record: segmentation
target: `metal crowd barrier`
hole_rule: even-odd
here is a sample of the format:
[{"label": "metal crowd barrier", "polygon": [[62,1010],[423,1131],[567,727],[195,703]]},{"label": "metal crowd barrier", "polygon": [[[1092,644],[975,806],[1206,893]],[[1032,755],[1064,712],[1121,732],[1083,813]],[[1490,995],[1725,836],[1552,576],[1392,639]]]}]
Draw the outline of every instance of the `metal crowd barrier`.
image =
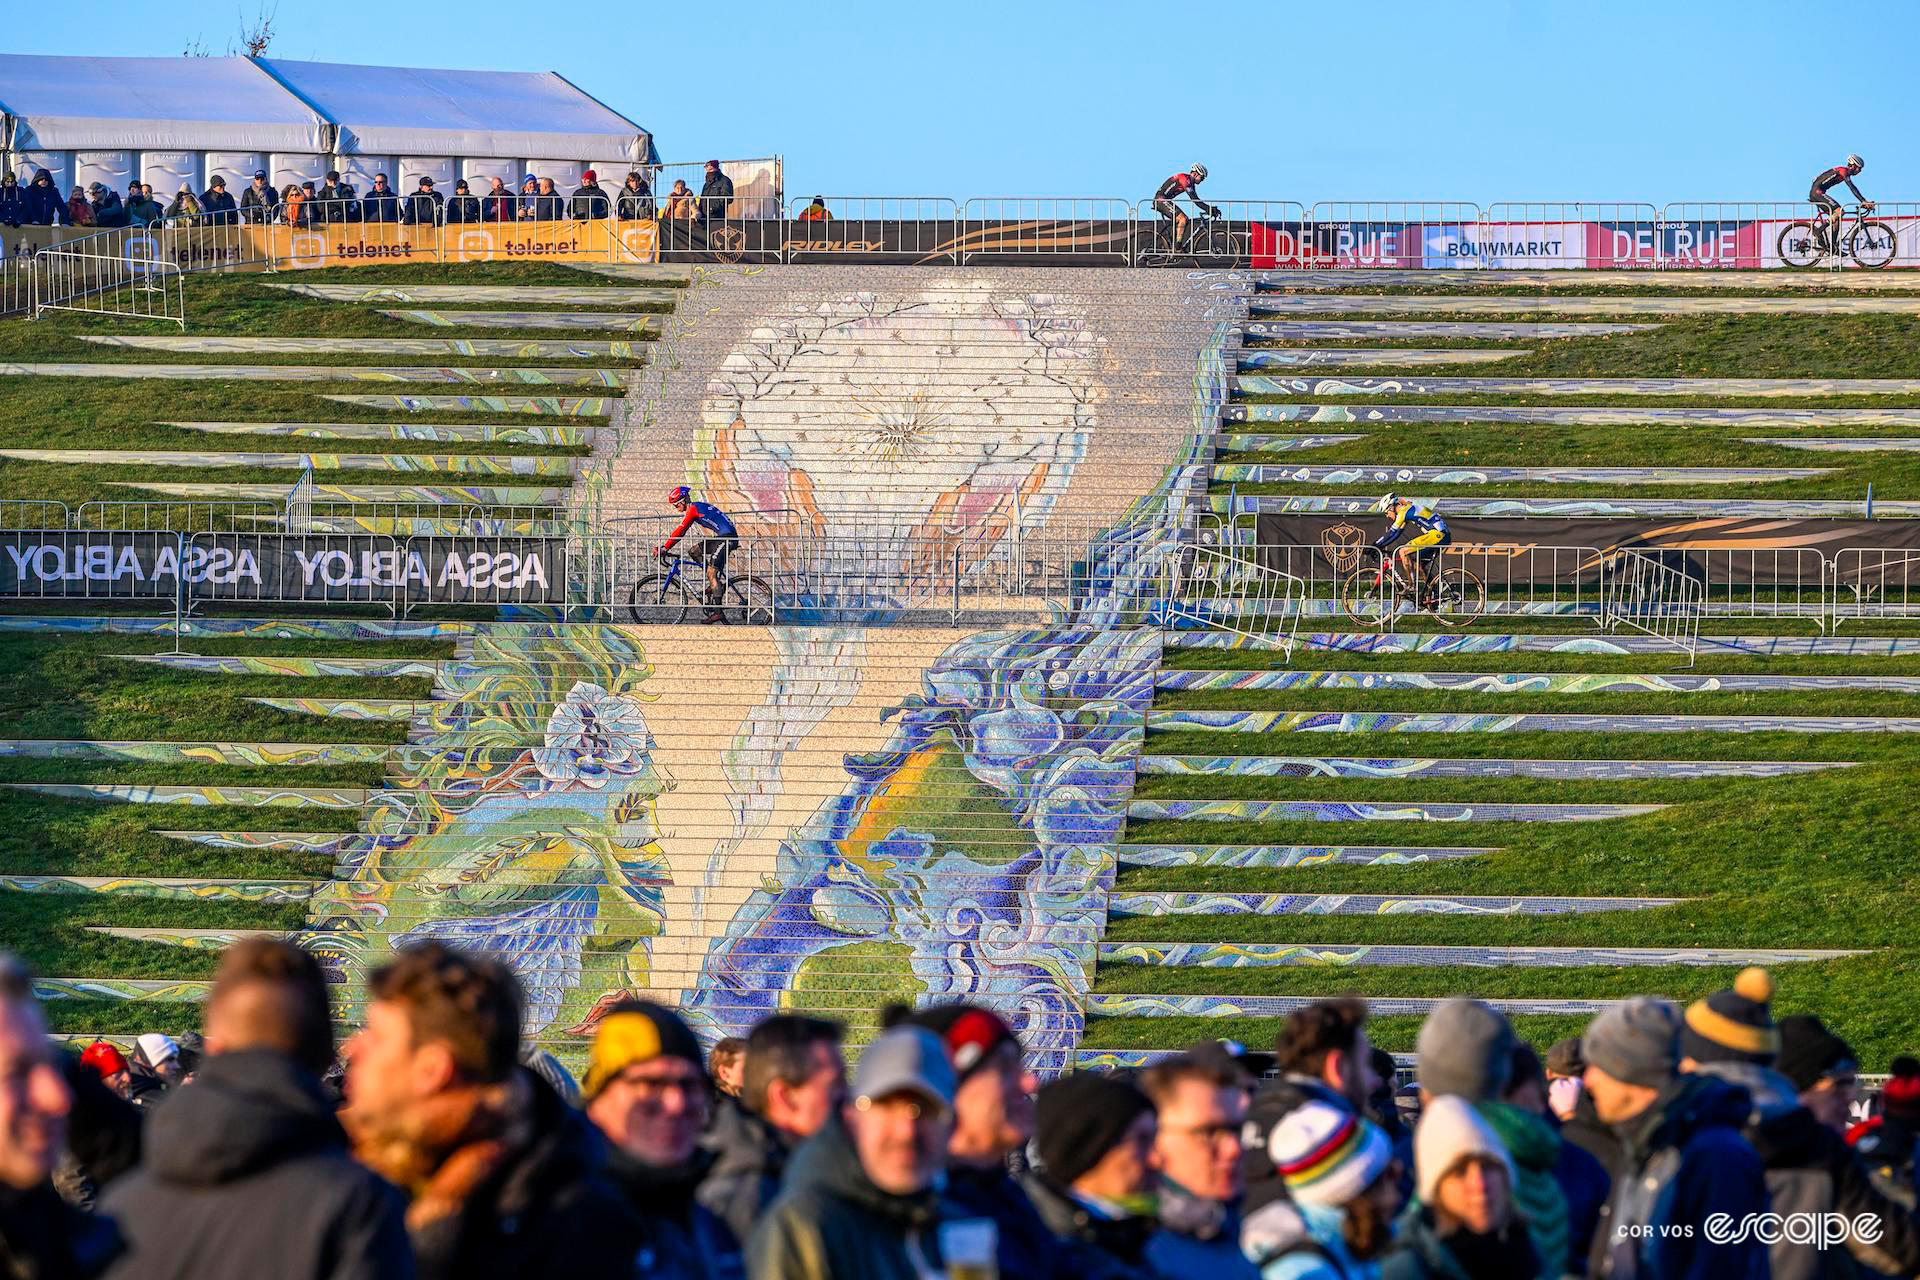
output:
[{"label": "metal crowd barrier", "polygon": [[1604,615],[1608,631],[1626,626],[1672,644],[1687,655],[1689,668],[1696,660],[1703,596],[1701,580],[1663,561],[1630,550],[1613,556],[1606,578]]}]

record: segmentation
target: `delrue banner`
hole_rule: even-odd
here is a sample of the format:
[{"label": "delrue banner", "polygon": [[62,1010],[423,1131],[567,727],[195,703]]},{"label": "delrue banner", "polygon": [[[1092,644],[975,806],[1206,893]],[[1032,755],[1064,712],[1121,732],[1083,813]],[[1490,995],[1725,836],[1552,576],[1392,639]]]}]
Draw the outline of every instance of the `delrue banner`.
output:
[{"label": "delrue banner", "polygon": [[54,531],[0,533],[0,596],[173,599],[184,585],[193,600],[386,603],[401,598],[417,603],[564,604],[567,590],[567,548],[564,539],[501,537],[416,537],[403,542],[382,535],[312,535],[253,533],[180,535],[167,533]]},{"label": "delrue banner", "polygon": [[[1494,572],[1502,582],[1568,582],[1596,575],[1609,556],[1624,550],[1641,551],[1713,582],[1765,586],[1785,584],[1814,585],[1819,581],[1817,556],[1832,559],[1845,548],[1868,548],[1874,555],[1846,562],[1860,572],[1892,572],[1903,553],[1920,550],[1920,520],[1810,519],[1578,519],[1461,517],[1448,519],[1454,538],[1446,554],[1467,558],[1475,572]],[[1265,563],[1278,571],[1299,570],[1278,547],[1313,547],[1330,571],[1345,572],[1384,529],[1385,521],[1357,522],[1339,515],[1264,515],[1257,516],[1256,533]],[[1548,548],[1587,548],[1590,557],[1548,553]],[[1880,561],[1879,552],[1896,552],[1892,561]]]}]

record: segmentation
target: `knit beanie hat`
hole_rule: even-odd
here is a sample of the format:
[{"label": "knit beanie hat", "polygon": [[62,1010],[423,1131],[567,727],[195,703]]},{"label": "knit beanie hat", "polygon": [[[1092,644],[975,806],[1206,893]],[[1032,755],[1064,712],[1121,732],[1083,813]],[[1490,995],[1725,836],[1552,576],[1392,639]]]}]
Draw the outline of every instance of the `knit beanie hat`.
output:
[{"label": "knit beanie hat", "polygon": [[1046,1085],[1037,1095],[1035,1150],[1047,1174],[1058,1186],[1067,1186],[1098,1164],[1119,1142],[1139,1115],[1153,1111],[1152,1101],[1128,1078],[1107,1072],[1089,1071],[1067,1074]]},{"label": "knit beanie hat", "polygon": [[1668,1001],[1648,996],[1634,996],[1606,1009],[1591,1022],[1581,1040],[1587,1062],[1619,1082],[1660,1089],[1676,1074],[1681,1020],[1678,1010]]},{"label": "knit beanie hat", "polygon": [[690,1062],[705,1075],[704,1053],[696,1036],[678,1014],[650,1001],[631,999],[618,1002],[597,1024],[582,1092],[587,1101],[596,1097],[612,1079],[629,1066],[662,1057],[680,1057]]},{"label": "knit beanie hat", "polygon": [[1339,1207],[1353,1200],[1379,1177],[1392,1160],[1392,1143],[1374,1123],[1326,1102],[1309,1101],[1293,1109],[1275,1125],[1268,1137],[1268,1155],[1285,1182],[1289,1196],[1297,1203]]},{"label": "knit beanie hat", "polygon": [[1430,1205],[1436,1202],[1438,1185],[1445,1175],[1469,1157],[1479,1157],[1498,1163],[1506,1169],[1509,1188],[1513,1187],[1516,1177],[1512,1160],[1497,1134],[1466,1100],[1457,1096],[1435,1098],[1424,1111],[1414,1133],[1414,1150],[1417,1175],[1417,1193],[1422,1203]]},{"label": "knit beanie hat", "polygon": [[1719,991],[1688,1006],[1681,1035],[1681,1054],[1699,1062],[1730,1061],[1770,1065],[1779,1051],[1780,1038],[1770,1013],[1769,1002],[1775,986],[1767,971],[1754,966],[1742,970],[1730,989]]},{"label": "knit beanie hat", "polygon": [[179,1046],[165,1033],[150,1032],[136,1036],[136,1053],[142,1064],[149,1068],[156,1068],[168,1060],[179,1056]]},{"label": "knit beanie hat", "polygon": [[1819,1016],[1798,1013],[1781,1019],[1778,1026],[1780,1046],[1774,1068],[1793,1082],[1797,1090],[1806,1091],[1830,1072],[1857,1066],[1857,1057],[1847,1043],[1827,1029]]},{"label": "knit beanie hat", "polygon": [[1011,1027],[997,1014],[981,1006],[961,1002],[935,1006],[916,1011],[902,1020],[905,1024],[922,1026],[941,1038],[951,1061],[958,1082],[964,1082],[982,1066],[1001,1045],[1011,1043],[1018,1047],[1018,1039]]},{"label": "knit beanie hat", "polygon": [[1516,1037],[1505,1015],[1483,1002],[1457,997],[1438,1004],[1422,1025],[1416,1041],[1418,1082],[1431,1096],[1457,1095],[1472,1101],[1499,1097],[1507,1084]]},{"label": "knit beanie hat", "polygon": [[82,1064],[91,1069],[103,1080],[128,1068],[128,1063],[117,1047],[106,1041],[95,1041],[84,1050],[81,1057]]},{"label": "knit beanie hat", "polygon": [[1550,1046],[1545,1059],[1545,1068],[1551,1076],[1574,1077],[1582,1075],[1586,1065],[1581,1037],[1575,1036],[1561,1039]]},{"label": "knit beanie hat", "polygon": [[1905,1125],[1910,1128],[1920,1126],[1920,1060],[1908,1055],[1893,1058],[1889,1068],[1889,1076],[1880,1094],[1881,1112],[1885,1119]]}]

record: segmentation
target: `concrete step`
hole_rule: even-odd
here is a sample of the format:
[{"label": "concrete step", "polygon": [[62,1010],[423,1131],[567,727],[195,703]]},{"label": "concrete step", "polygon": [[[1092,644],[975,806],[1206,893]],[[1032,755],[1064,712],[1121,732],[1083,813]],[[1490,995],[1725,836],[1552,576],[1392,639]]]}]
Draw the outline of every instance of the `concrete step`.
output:
[{"label": "concrete step", "polygon": [[[1780,500],[1725,496],[1711,499],[1640,498],[1543,496],[1490,498],[1436,497],[1430,504],[1447,516],[1632,517],[1669,517],[1737,519],[1860,518],[1866,513],[1863,500]],[[1335,514],[1364,517],[1374,514],[1377,497],[1297,495],[1232,496],[1218,492],[1207,495],[1207,508],[1219,514]],[[1884,518],[1920,516],[1920,500],[1875,500],[1874,515]]]},{"label": "concrete step", "polygon": [[428,394],[412,395],[381,393],[343,393],[325,395],[320,398],[334,402],[384,411],[505,413],[576,418],[609,416],[619,398],[569,396]]},{"label": "concrete step", "polygon": [[298,365],[188,364],[141,364],[94,362],[0,362],[0,376],[31,376],[69,378],[214,381],[273,381],[314,383],[353,382],[553,386],[560,387],[625,387],[628,376],[626,370],[559,367],[302,366]]},{"label": "concrete step", "polygon": [[1101,963],[1181,967],[1242,968],[1293,967],[1322,968],[1450,966],[1484,968],[1525,968],[1780,965],[1869,954],[1861,950],[1820,950],[1723,948],[1543,947],[1425,945],[1103,942],[1098,950]]},{"label": "concrete step", "polygon": [[383,744],[192,741],[167,742],[157,741],[63,739],[0,739],[0,759],[53,759],[255,766],[264,765],[300,766],[386,763],[396,758],[400,748]]},{"label": "concrete step", "polygon": [[1822,408],[1527,406],[1483,406],[1344,404],[1229,403],[1222,409],[1222,421],[1228,424],[1289,422],[1393,424],[1424,423],[1485,423],[1529,425],[1656,426],[1674,427],[1727,426],[1776,429],[1882,425],[1920,425],[1920,408]]},{"label": "concrete step", "polygon": [[148,784],[90,783],[0,783],[6,791],[31,793],[55,798],[131,804],[171,804],[268,808],[357,809],[367,804],[373,793],[363,788],[331,788],[244,786],[176,786]]},{"label": "concrete step", "polygon": [[1446,671],[1439,672],[1270,670],[1260,671],[1207,671],[1186,669],[1160,671],[1155,687],[1165,690],[1225,691],[1230,690],[1304,690],[1433,691],[1566,694],[1607,693],[1745,693],[1849,690],[1920,694],[1920,677],[1856,675],[1485,673]]},{"label": "concrete step", "polygon": [[462,475],[551,477],[571,480],[580,466],[580,458],[519,455],[333,453],[248,451],[0,449],[0,457],[22,461],[75,465],[216,468],[226,467],[267,469],[366,470]]},{"label": "concrete step", "polygon": [[1245,733],[1308,732],[1496,733],[1501,732],[1652,733],[1706,732],[1737,733],[1772,732],[1815,733],[1873,732],[1920,733],[1920,717],[1764,716],[1450,713],[1158,710],[1147,713],[1149,731],[1208,730]]},{"label": "concrete step", "polygon": [[1666,804],[1573,803],[1541,804],[1411,802],[1407,803],[1300,800],[1293,801],[1174,799],[1134,799],[1128,804],[1127,815],[1132,820],[1303,822],[1494,822],[1559,823],[1593,821],[1642,816],[1668,809]]},{"label": "concrete step", "polygon": [[[1297,646],[1352,655],[1419,653],[1448,654],[1519,652],[1544,652],[1619,655],[1644,653],[1672,654],[1672,644],[1654,636],[1591,632],[1546,634],[1374,632],[1305,632],[1296,637]],[[1920,654],[1920,637],[1730,635],[1702,636],[1698,638],[1702,653],[1765,656],[1893,656]],[[1252,647],[1244,636],[1216,631],[1170,632],[1162,641],[1169,649],[1228,650]]]},{"label": "concrete step", "polygon": [[1367,439],[1363,434],[1285,435],[1245,433],[1228,433],[1215,436],[1215,457],[1232,456],[1226,451],[1239,451],[1269,453],[1295,452],[1330,447]]},{"label": "concrete step", "polygon": [[1405,320],[1383,321],[1336,320],[1305,320],[1272,322],[1248,322],[1240,330],[1248,338],[1278,341],[1410,340],[1428,338],[1454,338],[1476,340],[1541,339],[1611,336],[1624,333],[1650,331],[1663,327],[1658,323],[1559,322],[1468,322]]},{"label": "concrete step", "polygon": [[1272,348],[1243,350],[1235,363],[1240,372],[1251,373],[1271,370],[1311,367],[1456,365],[1493,363],[1528,354],[1527,349],[1375,347],[1319,347],[1315,348]]},{"label": "concrete step", "polygon": [[523,444],[561,446],[591,445],[597,428],[560,424],[506,422],[486,424],[221,422],[168,421],[157,424],[212,435],[284,437],[336,440],[410,441],[447,443]]},{"label": "concrete step", "polygon": [[1479,485],[1530,483],[1633,486],[1667,486],[1713,484],[1760,484],[1812,478],[1833,473],[1831,468],[1717,467],[1464,467],[1387,464],[1324,465],[1217,463],[1210,470],[1213,483],[1292,483],[1330,485],[1363,484],[1376,487],[1396,484]]},{"label": "concrete step", "polygon": [[380,309],[378,315],[408,322],[438,327],[483,328],[507,328],[537,330],[608,330],[657,337],[663,316],[656,312],[461,310],[456,309]]},{"label": "concrete step", "polygon": [[[1397,378],[1322,378],[1307,376],[1290,378],[1244,375],[1230,380],[1233,391],[1256,395],[1359,396],[1472,395],[1599,396],[1620,395],[1720,397],[1816,397],[1920,394],[1920,379],[1901,378],[1575,377],[1412,376]],[[1903,310],[1920,315],[1920,297],[1898,300],[1913,304]]]},{"label": "concrete step", "polygon": [[1109,895],[1108,912],[1120,915],[1401,915],[1408,914],[1541,915],[1580,914],[1653,909],[1685,903],[1682,898],[1537,896],[1329,894],[1274,894],[1215,892],[1117,892]]},{"label": "concrete step", "polygon": [[[1253,1017],[1282,1018],[1320,1000],[1321,996],[1172,996],[1093,993],[1088,998],[1086,1008],[1088,1016],[1117,1017]],[[1592,1017],[1622,1002],[1616,999],[1550,998],[1494,998],[1485,1001],[1510,1016]],[[1410,997],[1368,996],[1366,1002],[1371,1017],[1426,1017],[1446,997]]]},{"label": "concrete step", "polygon": [[490,302],[568,307],[621,307],[648,304],[670,308],[682,299],[684,290],[630,286],[502,286],[440,285],[271,283],[267,286],[299,296],[346,303],[467,303]]},{"label": "concrete step", "polygon": [[1470,858],[1499,850],[1489,847],[1264,845],[1176,845],[1123,843],[1116,846],[1117,861],[1123,867],[1222,867],[1268,869],[1296,869],[1338,865],[1399,865]]},{"label": "concrete step", "polygon": [[1659,297],[1632,295],[1603,296],[1390,295],[1286,295],[1261,293],[1248,302],[1249,319],[1316,314],[1365,314],[1370,313],[1488,315],[1689,315],[1714,314],[1800,315],[1869,314],[1920,314],[1920,297],[1819,297],[1797,296],[1736,297],[1722,296]]},{"label": "concrete step", "polygon": [[102,877],[35,875],[0,875],[0,890],[71,897],[86,896],[194,901],[241,901],[272,904],[305,902],[327,884],[320,880],[213,879],[168,877]]},{"label": "concrete step", "polygon": [[1662,778],[1775,777],[1854,767],[1851,762],[1664,760],[1577,760],[1323,757],[1305,756],[1264,757],[1148,755],[1139,760],[1136,771],[1142,776],[1205,777],[1287,777],[1377,779],[1473,778],[1526,778],[1556,780],[1620,780]]},{"label": "concrete step", "polygon": [[289,355],[341,353],[428,356],[444,355],[495,358],[644,359],[651,344],[622,339],[583,340],[577,339],[323,337],[184,336],[80,335],[83,341],[111,347],[178,352],[252,353]]}]

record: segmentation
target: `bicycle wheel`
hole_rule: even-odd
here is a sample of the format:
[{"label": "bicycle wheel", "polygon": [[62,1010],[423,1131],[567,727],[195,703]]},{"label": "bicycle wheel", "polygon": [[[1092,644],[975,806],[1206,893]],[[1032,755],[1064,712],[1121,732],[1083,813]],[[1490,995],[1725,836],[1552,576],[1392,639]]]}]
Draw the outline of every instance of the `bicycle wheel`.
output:
[{"label": "bicycle wheel", "polygon": [[1226,229],[1218,226],[1209,226],[1205,232],[1196,237],[1191,247],[1192,260],[1195,266],[1203,266],[1233,257],[1233,247],[1231,235]]},{"label": "bicycle wheel", "polygon": [[773,592],[765,580],[757,577],[732,577],[726,584],[724,611],[729,622],[740,622],[750,625],[771,625],[774,620]]},{"label": "bicycle wheel", "polygon": [[1777,242],[1778,255],[1783,264],[1792,267],[1810,267],[1821,261],[1827,255],[1818,238],[1818,230],[1811,222],[1799,221],[1788,224],[1780,233]]},{"label": "bicycle wheel", "polygon": [[650,574],[638,580],[630,591],[627,611],[629,620],[638,623],[679,623],[687,621],[699,604],[683,575]]},{"label": "bicycle wheel", "polygon": [[1395,605],[1394,594],[1390,583],[1377,572],[1362,571],[1351,575],[1341,582],[1339,592],[1341,607],[1356,624],[1366,627],[1379,627],[1390,616]]},{"label": "bicycle wheel", "polygon": [[1878,221],[1863,221],[1848,236],[1847,249],[1854,262],[1862,268],[1877,269],[1887,267],[1895,256],[1897,245],[1894,231],[1889,224]]},{"label": "bicycle wheel", "polygon": [[1485,589],[1480,579],[1473,573],[1462,568],[1451,568],[1440,571],[1436,581],[1433,612],[1435,617],[1443,626],[1454,627],[1466,624],[1483,614],[1486,604]]}]

